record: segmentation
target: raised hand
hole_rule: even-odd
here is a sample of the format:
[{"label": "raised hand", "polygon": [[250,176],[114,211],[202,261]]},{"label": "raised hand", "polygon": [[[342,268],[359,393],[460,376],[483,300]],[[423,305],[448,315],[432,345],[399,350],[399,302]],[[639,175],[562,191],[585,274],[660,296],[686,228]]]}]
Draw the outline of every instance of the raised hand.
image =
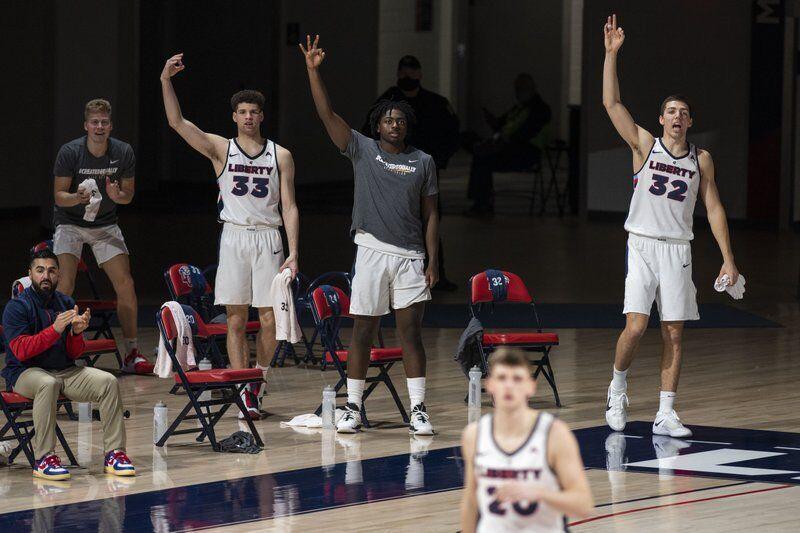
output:
[{"label": "raised hand", "polygon": [[325,57],[325,53],[323,49],[317,47],[319,40],[319,35],[316,35],[312,44],[310,35],[307,35],[307,42],[304,48],[301,42],[298,45],[305,58],[307,69],[316,69],[321,65]]},{"label": "raised hand", "polygon": [[604,41],[606,53],[616,53],[621,47],[625,38],[624,30],[620,27],[617,26],[617,18],[615,13],[607,18],[607,22],[604,26]]},{"label": "raised hand", "polygon": [[77,335],[82,333],[88,328],[91,317],[89,308],[87,308],[83,314],[79,314],[78,306],[76,305],[74,309],[75,315],[71,323],[72,325],[72,332]]},{"label": "raised hand", "polygon": [[173,56],[167,60],[161,74],[161,79],[168,79],[184,69],[185,66],[182,60],[183,56],[183,53],[180,53]]}]

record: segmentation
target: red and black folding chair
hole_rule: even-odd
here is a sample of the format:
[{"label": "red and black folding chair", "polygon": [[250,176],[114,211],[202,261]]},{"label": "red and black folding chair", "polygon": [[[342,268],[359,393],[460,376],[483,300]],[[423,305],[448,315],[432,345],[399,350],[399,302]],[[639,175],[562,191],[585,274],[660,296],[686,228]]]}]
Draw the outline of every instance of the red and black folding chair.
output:
[{"label": "red and black folding chair", "polygon": [[[308,283],[304,296],[300,299],[297,310],[299,321],[303,314],[307,312],[313,317],[312,304],[312,294],[319,287],[323,285],[331,285],[339,288],[348,296],[351,291],[351,278],[349,272],[337,271],[324,272]],[[314,352],[315,345],[320,335],[320,326],[315,322],[314,331],[310,340],[304,340],[306,351],[304,362],[308,364],[316,364],[317,358]],[[337,335],[332,339],[341,350],[342,344]],[[326,364],[323,356],[322,361],[321,368],[325,369]],[[324,353],[325,348],[323,344],[321,347]]]},{"label": "red and black folding chair", "polygon": [[[170,393],[177,394],[180,389],[184,390],[188,399],[186,405],[179,413],[163,435],[155,445],[162,447],[172,435],[197,433],[196,442],[202,442],[207,436],[214,451],[221,451],[214,430],[215,426],[232,404],[244,414],[244,419],[259,446],[264,446],[260,436],[249,416],[240,396],[241,391],[249,384],[263,383],[263,372],[259,369],[238,369],[186,370],[182,368],[176,354],[176,343],[182,341],[177,338],[177,328],[170,308],[164,307],[156,313],[156,322],[172,363],[176,387]],[[178,429],[179,424],[187,420],[200,420],[201,427]],[[200,400],[201,394],[206,391],[219,391],[222,397]],[[198,317],[189,307],[183,306],[188,313],[187,318],[193,321]],[[212,413],[212,406],[221,406],[218,411]]]},{"label": "red and black folding chair", "polygon": [[[103,355],[108,354],[114,354],[120,369],[124,365],[120,353],[113,335],[108,338],[99,338],[97,330],[93,339],[85,339],[85,348],[81,358],[85,360],[89,366],[94,366],[99,358]],[[17,280],[12,287],[12,298],[17,298],[25,288]],[[87,301],[81,300],[82,303],[76,303],[82,309],[86,309],[82,307]],[[93,308],[91,313],[94,314]]]},{"label": "red and black folding chair", "polygon": [[[0,395],[0,408],[6,418],[6,423],[0,429],[0,442],[7,441],[16,441],[17,445],[8,456],[8,463],[11,464],[20,452],[24,453],[31,467],[35,468],[36,460],[32,446],[32,441],[35,431],[32,420],[19,420],[20,416],[33,409],[33,400],[16,393],[4,390]],[[56,436],[62,447],[71,465],[79,465],[57,422],[55,428]],[[58,405],[69,405],[70,400],[62,396],[58,400]]]},{"label": "red and black folding chair", "polygon": [[[87,280],[93,298],[88,299],[76,299],[76,303],[80,309],[90,308],[92,315],[92,322],[86,333],[94,333],[92,340],[101,338],[112,339],[114,338],[111,326],[111,321],[116,314],[117,304],[116,300],[109,300],[101,298],[95,282],[88,266],[82,258],[79,260],[77,270]],[[31,253],[44,249],[48,249],[52,250],[53,245],[51,239],[37,244],[31,249]],[[120,366],[122,366],[120,357]]]},{"label": "red and black folding chair", "polygon": [[549,383],[554,393],[556,405],[562,407],[549,357],[551,349],[559,344],[559,339],[556,333],[543,332],[537,311],[531,295],[519,276],[510,272],[490,269],[472,276],[469,281],[470,295],[469,309],[471,316],[479,318],[486,305],[493,306],[498,303],[504,302],[529,304],[535,331],[484,332],[481,350],[481,356],[484,375],[487,370],[487,358],[490,353],[501,346],[514,347],[529,352],[542,354],[538,358],[530,362],[535,365],[534,379],[541,373]]},{"label": "red and black folding chair", "polygon": [[[337,344],[341,318],[349,316],[350,299],[342,289],[328,285],[322,285],[311,292],[311,310],[323,347],[323,361],[334,366],[341,377],[334,388],[338,397],[346,397],[346,393],[338,393],[345,384],[347,379],[346,368],[349,351]],[[398,347],[371,347],[369,367],[377,370],[377,375],[367,376],[366,381],[369,385],[362,396],[361,414],[363,425],[370,428],[365,407],[367,398],[380,383],[385,383],[405,423],[409,422],[408,416],[389,375],[389,371],[395,363],[402,360],[402,349]],[[316,409],[316,414],[321,414],[322,405]]]}]

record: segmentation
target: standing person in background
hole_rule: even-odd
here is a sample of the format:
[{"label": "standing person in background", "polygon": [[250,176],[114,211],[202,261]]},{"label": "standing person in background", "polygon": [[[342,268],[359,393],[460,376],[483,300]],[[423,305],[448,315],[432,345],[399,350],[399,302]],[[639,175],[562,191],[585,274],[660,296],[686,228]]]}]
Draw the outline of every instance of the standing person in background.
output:
[{"label": "standing person in background", "polygon": [[[407,143],[431,155],[436,165],[437,173],[446,168],[449,160],[459,147],[459,120],[447,98],[421,86],[422,76],[422,67],[416,56],[406,55],[399,60],[397,71],[397,83],[385,91],[374,103],[383,100],[407,102],[414,111],[417,121],[416,127],[408,133]],[[439,280],[432,290],[453,291],[457,289],[457,285],[448,280],[445,274],[443,243],[440,237],[438,261]],[[365,135],[372,138],[374,131],[368,115],[360,131]],[[442,215],[440,193],[439,198],[439,217]]]},{"label": "standing person in background", "polygon": [[89,244],[98,264],[111,281],[117,300],[117,313],[123,333],[125,348],[124,373],[151,374],[154,366],[141,355],[138,347],[137,328],[138,303],[130,268],[129,253],[119,226],[116,208],[118,204],[128,204],[133,200],[135,185],[135,158],[132,146],[110,136],[113,128],[111,104],[107,100],[96,99],[86,103],[84,115],[86,135],[64,144],[59,150],[54,167],[54,223],[56,228],[53,243],[53,251],[58,257],[60,265],[61,292],[67,296],[72,296],[79,262],[84,244]]}]

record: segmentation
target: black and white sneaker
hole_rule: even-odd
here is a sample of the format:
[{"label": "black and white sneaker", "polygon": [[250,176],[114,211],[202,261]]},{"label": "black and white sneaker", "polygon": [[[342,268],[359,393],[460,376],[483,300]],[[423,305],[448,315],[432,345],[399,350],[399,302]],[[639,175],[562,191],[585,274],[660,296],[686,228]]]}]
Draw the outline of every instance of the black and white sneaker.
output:
[{"label": "black and white sneaker", "polygon": [[338,433],[354,433],[361,428],[362,423],[360,409],[357,405],[348,402],[344,408],[344,412],[337,422],[336,429]]},{"label": "black and white sneaker", "polygon": [[434,435],[434,429],[430,421],[430,417],[427,413],[424,403],[420,403],[412,407],[409,425],[409,433],[413,435]]}]

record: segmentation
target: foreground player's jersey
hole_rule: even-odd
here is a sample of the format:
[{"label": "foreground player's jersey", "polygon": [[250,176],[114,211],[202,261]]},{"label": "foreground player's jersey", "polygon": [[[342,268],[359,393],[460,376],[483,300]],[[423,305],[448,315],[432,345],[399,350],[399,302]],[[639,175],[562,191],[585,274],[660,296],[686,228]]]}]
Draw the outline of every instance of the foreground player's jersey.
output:
[{"label": "foreground player's jersey", "polygon": [[700,182],[700,172],[697,149],[693,144],[689,144],[689,150],[684,156],[676,157],[669,153],[659,137],[655,142],[643,166],[633,177],[634,189],[627,219],[624,226],[626,231],[653,238],[667,238],[685,240],[693,240],[693,214]]},{"label": "foreground player's jersey", "polygon": [[477,528],[477,532],[534,531],[565,531],[565,516],[555,509],[544,503],[529,502],[503,503],[497,500],[494,495],[498,487],[509,481],[522,481],[531,482],[549,490],[560,490],[559,484],[547,461],[547,441],[554,417],[548,413],[540,412],[531,433],[522,446],[512,453],[507,453],[496,444],[493,433],[493,415],[485,415],[480,419],[474,461],[474,466],[477,483],[477,501],[480,515]]},{"label": "foreground player's jersey", "polygon": [[234,138],[229,143],[226,163],[217,180],[219,188],[218,205],[219,219],[224,222],[245,226],[282,226],[282,219],[278,209],[280,201],[280,186],[279,171],[276,158],[276,144],[267,139],[261,153],[251,157],[243,151]]}]

